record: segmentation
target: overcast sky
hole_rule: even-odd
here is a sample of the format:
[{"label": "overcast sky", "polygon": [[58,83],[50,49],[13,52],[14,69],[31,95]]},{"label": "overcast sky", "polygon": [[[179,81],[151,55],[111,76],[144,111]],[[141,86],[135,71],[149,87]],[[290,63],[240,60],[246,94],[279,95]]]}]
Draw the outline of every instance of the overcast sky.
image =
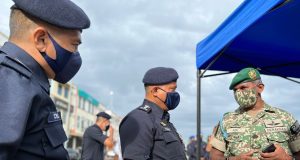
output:
[{"label": "overcast sky", "polygon": [[[196,131],[196,75],[195,52],[196,44],[216,29],[219,24],[243,1],[241,0],[149,0],[133,0],[129,1],[117,0],[90,1],[76,0],[75,3],[82,7],[90,18],[92,23],[90,29],[84,30],[82,35],[83,43],[79,48],[83,59],[83,66],[72,82],[89,93],[103,104],[118,114],[124,116],[142,103],[144,95],[142,80],[144,73],[150,68],[160,66],[173,67],[179,72],[178,91],[181,96],[181,102],[177,109],[171,112],[171,120],[175,125],[179,133],[183,135],[185,141],[191,135],[195,135]],[[228,88],[230,82],[233,75],[228,75],[203,79],[202,87],[202,133],[206,136],[211,132],[213,127],[225,112],[233,111],[237,106],[232,93]],[[262,76],[265,86],[263,97],[268,104],[280,107],[292,113],[296,118],[300,120],[299,105],[300,86],[295,83],[275,77]],[[8,34],[9,7],[12,5],[12,1],[6,0],[1,4],[0,17],[0,31]]]}]

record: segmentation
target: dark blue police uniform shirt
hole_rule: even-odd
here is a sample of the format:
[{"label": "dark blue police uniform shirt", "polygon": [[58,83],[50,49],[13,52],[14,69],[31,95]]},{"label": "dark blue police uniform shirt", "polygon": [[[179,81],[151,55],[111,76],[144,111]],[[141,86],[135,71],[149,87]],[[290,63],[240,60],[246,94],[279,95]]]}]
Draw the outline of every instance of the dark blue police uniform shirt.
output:
[{"label": "dark blue police uniform shirt", "polygon": [[82,160],[103,160],[104,158],[103,152],[104,150],[104,141],[108,138],[107,136],[103,134],[102,130],[95,124],[86,129],[86,130],[83,136],[83,141]]},{"label": "dark blue police uniform shirt", "polygon": [[62,160],[69,159],[67,152],[63,146],[63,144],[67,139],[66,135],[63,129],[60,115],[49,95],[49,81],[44,71],[38,63],[27,53],[16,45],[10,42],[6,42],[0,49],[0,106],[1,110],[0,115],[0,126],[1,130],[0,135],[0,159],[29,160],[40,160],[45,159]]},{"label": "dark blue police uniform shirt", "polygon": [[123,158],[126,159],[143,160],[141,159],[168,160],[186,160],[185,147],[175,128],[172,123],[168,121],[169,117],[169,113],[164,111],[155,104],[147,100],[144,100],[143,104],[139,107],[128,114],[122,121],[119,128],[121,143],[121,147]]}]

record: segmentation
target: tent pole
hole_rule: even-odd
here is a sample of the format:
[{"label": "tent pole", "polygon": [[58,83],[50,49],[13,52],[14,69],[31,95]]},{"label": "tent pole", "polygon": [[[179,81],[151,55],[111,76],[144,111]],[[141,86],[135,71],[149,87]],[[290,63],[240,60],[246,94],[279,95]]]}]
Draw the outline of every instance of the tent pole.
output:
[{"label": "tent pole", "polygon": [[233,73],[231,72],[226,72],[224,73],[212,74],[203,76],[203,78],[206,78],[216,76],[225,75]]},{"label": "tent pole", "polygon": [[197,72],[197,147],[198,145],[197,150],[197,160],[200,160],[201,154],[200,148],[201,146],[200,142],[201,130],[201,73],[202,71],[198,69]]},{"label": "tent pole", "polygon": [[204,72],[203,70],[199,76],[202,77],[203,77],[203,76],[207,70],[209,70],[210,67],[222,56],[224,52],[227,47],[225,48],[211,61],[204,70]]},{"label": "tent pole", "polygon": [[201,134],[201,79],[204,75],[205,72],[221,57],[225,50],[224,48],[208,65],[204,70],[197,69],[197,114],[197,143],[198,147],[197,148],[197,160],[200,160],[201,154],[200,147],[202,142],[200,142]]}]

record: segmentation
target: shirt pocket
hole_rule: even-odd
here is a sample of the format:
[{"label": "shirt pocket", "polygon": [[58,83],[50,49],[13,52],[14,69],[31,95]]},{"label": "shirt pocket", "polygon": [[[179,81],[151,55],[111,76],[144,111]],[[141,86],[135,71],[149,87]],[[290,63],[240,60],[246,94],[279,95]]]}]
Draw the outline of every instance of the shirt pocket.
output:
[{"label": "shirt pocket", "polygon": [[59,123],[57,123],[57,124],[45,127],[44,130],[48,139],[49,142],[52,147],[55,148],[58,146],[63,144],[67,139],[67,137],[61,124]]},{"label": "shirt pocket", "polygon": [[242,141],[241,134],[244,134],[242,133],[237,132],[235,133],[229,133],[227,139],[226,137],[226,141],[228,141],[230,143],[238,143]]},{"label": "shirt pocket", "polygon": [[226,156],[228,156],[232,155],[233,156],[238,155],[243,152],[242,151],[241,149],[240,151],[240,147],[243,145],[241,133],[242,134],[244,133],[235,132],[237,133],[229,133],[227,138],[225,138],[225,139],[227,143],[226,152]]},{"label": "shirt pocket", "polygon": [[176,136],[171,132],[164,131],[163,134],[164,140],[166,143],[167,144],[174,142],[178,141],[177,140]]},{"label": "shirt pocket", "polygon": [[277,144],[284,148],[287,153],[291,155],[292,154],[290,149],[289,146],[289,139],[290,139],[288,134],[284,132],[275,132],[271,133],[267,135],[267,138],[270,144],[271,143]]},{"label": "shirt pocket", "polygon": [[164,131],[163,134],[164,139],[165,143],[164,152],[166,153],[166,157],[168,157],[168,159],[173,159],[171,160],[180,159],[184,159],[182,158],[184,154],[182,146],[177,136],[174,134],[177,134],[171,131]]},{"label": "shirt pocket", "polygon": [[279,143],[283,143],[288,141],[289,139],[289,137],[287,133],[281,132],[275,132],[268,134],[267,137],[270,143],[271,142],[276,143],[276,142]]},{"label": "shirt pocket", "polygon": [[57,122],[52,123],[44,128],[45,136],[42,140],[42,143],[45,154],[45,159],[66,160],[69,160],[69,158],[68,154],[63,145],[63,144],[67,139],[67,137],[64,131],[61,121],[57,121]]}]

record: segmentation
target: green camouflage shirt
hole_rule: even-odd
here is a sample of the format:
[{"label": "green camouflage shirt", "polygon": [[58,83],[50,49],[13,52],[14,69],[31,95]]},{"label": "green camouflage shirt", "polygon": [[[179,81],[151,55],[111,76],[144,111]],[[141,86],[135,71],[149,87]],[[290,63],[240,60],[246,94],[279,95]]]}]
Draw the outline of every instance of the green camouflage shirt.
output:
[{"label": "green camouflage shirt", "polygon": [[290,127],[297,121],[292,117],[292,115],[283,110],[269,106],[270,105],[264,104],[264,109],[260,112],[254,117],[252,117],[245,112],[241,112],[239,109],[234,112],[226,113],[223,118],[215,135],[216,140],[214,141],[217,143],[211,143],[215,148],[220,150],[224,152],[224,157],[235,156],[254,150],[256,151],[252,156],[257,158],[260,156],[259,152],[260,152],[271,143],[278,144],[285,149],[286,152],[290,155],[292,155],[291,150],[289,147],[289,141],[293,136],[290,131]]}]

